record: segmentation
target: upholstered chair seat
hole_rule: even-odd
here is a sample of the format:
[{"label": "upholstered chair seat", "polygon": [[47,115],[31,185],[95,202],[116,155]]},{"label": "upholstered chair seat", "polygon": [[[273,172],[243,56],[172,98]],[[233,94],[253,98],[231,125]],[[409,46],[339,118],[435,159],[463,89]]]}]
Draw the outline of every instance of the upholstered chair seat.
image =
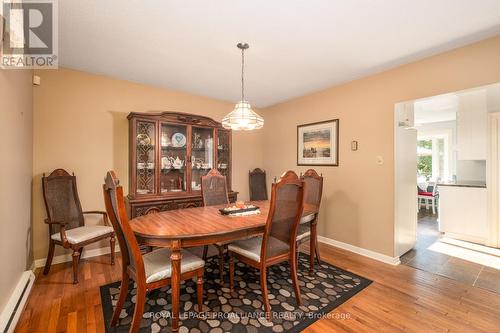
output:
[{"label": "upholstered chair seat", "polygon": [[[143,255],[145,274],[146,272],[146,282],[150,283],[168,278],[170,278],[172,273],[172,267],[170,259],[171,251],[165,248],[152,251]],[[205,263],[202,259],[192,254],[186,250],[182,250],[181,253],[182,257],[181,264],[181,274],[204,267]]]},{"label": "upholstered chair seat", "polygon": [[305,224],[300,224],[298,228],[297,235],[297,241],[299,241],[305,238],[310,237],[311,232],[310,231],[310,226]]},{"label": "upholstered chair seat", "polygon": [[314,220],[316,216],[316,213],[312,213],[314,214],[309,214],[305,216],[302,217],[300,221],[300,224],[304,224],[310,222]]},{"label": "upholstered chair seat", "polygon": [[[85,226],[79,227],[72,229],[66,231],[66,235],[67,241],[71,244],[76,244],[81,243],[100,236],[108,234],[113,232],[113,228],[109,226],[103,226],[98,225],[94,226]],[[51,235],[51,239],[58,241],[61,241],[61,235],[59,232]]]},{"label": "upholstered chair seat", "polygon": [[[228,250],[239,254],[243,256],[251,259],[259,263],[261,259],[261,252],[263,236],[258,236],[247,239],[237,241],[232,243],[228,246]],[[273,257],[278,256],[289,252],[290,248],[288,244],[274,237],[270,236],[268,240],[267,257]]]}]

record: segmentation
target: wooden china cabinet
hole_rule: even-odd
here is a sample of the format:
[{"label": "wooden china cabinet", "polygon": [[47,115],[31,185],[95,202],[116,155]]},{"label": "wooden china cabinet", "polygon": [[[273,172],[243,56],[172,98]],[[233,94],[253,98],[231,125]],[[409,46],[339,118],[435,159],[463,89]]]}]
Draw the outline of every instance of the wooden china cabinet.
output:
[{"label": "wooden china cabinet", "polygon": [[176,112],[154,112],[149,113],[132,113],[128,114],[129,124],[129,193],[127,200],[130,218],[142,215],[168,210],[202,206],[201,189],[201,177],[213,168],[217,168],[219,172],[227,177],[230,202],[236,201],[237,193],[231,190],[231,131],[223,128],[221,124],[208,117]]}]

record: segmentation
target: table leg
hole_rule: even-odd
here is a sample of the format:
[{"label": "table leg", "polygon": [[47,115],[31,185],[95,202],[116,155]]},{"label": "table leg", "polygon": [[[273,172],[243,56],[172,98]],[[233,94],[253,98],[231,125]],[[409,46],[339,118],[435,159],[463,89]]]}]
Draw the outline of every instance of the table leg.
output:
[{"label": "table leg", "polygon": [[172,242],[171,255],[170,257],[172,266],[171,286],[172,304],[172,331],[177,332],[179,328],[179,314],[180,292],[180,286],[181,268],[180,270],[181,262],[181,248],[179,239]]}]

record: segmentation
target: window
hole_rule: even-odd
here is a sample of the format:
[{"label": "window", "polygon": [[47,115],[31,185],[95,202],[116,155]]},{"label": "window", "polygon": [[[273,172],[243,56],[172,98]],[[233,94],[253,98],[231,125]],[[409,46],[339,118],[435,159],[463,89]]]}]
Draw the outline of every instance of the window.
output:
[{"label": "window", "polygon": [[448,135],[438,134],[433,135],[423,136],[418,138],[417,147],[417,165],[418,177],[421,179],[436,181],[437,179],[446,180],[450,180],[451,171],[449,147],[449,139]]},{"label": "window", "polygon": [[432,145],[432,140],[419,140],[417,143],[417,169],[419,177],[425,177],[425,180],[428,180],[432,178]]}]

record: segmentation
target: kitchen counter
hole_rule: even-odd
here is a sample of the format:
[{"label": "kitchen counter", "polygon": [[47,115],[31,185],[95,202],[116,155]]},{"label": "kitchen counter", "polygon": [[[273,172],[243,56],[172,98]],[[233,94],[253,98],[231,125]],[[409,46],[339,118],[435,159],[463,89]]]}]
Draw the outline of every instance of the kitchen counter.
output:
[{"label": "kitchen counter", "polygon": [[485,182],[477,181],[451,181],[449,182],[440,182],[436,185],[441,186],[446,186],[463,187],[482,188],[486,188],[486,184]]}]

